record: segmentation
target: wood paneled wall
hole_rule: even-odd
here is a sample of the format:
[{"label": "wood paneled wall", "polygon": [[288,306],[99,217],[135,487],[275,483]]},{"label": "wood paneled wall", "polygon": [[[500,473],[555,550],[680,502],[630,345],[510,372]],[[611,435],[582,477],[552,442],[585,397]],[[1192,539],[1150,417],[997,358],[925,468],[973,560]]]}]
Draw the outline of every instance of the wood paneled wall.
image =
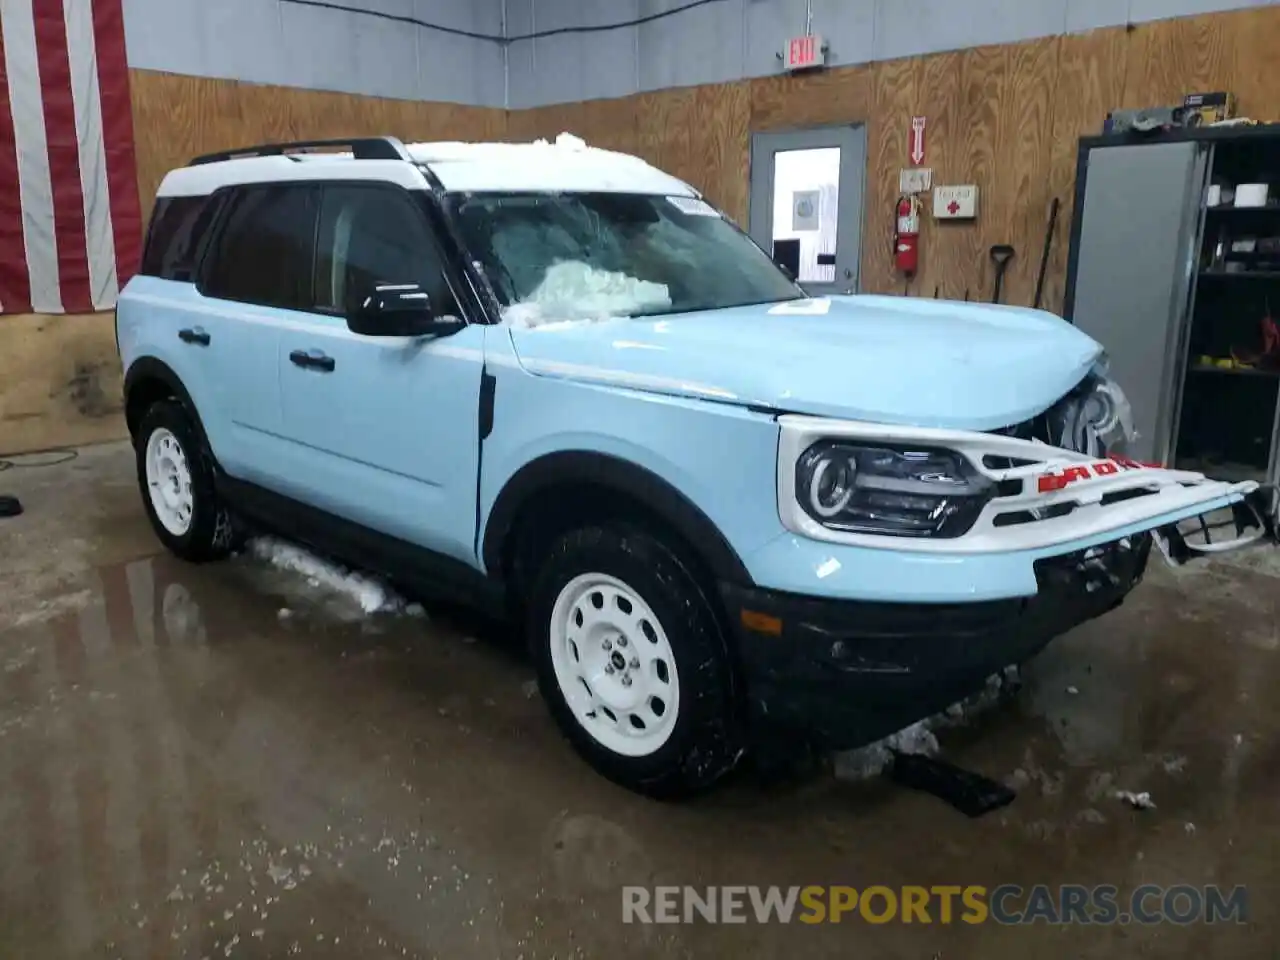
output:
[{"label": "wood paneled wall", "polygon": [[636,153],[699,187],[740,223],[747,223],[751,132],[860,121],[868,126],[867,203],[862,256],[863,290],[901,293],[904,285],[892,268],[890,232],[899,171],[906,163],[907,130],[912,115],[928,116],[928,159],[937,183],[977,183],[981,189],[977,223],[937,224],[924,217],[921,270],[908,292],[923,295],[990,297],[993,276],[987,252],[994,243],[1010,243],[1018,250],[1005,281],[1005,302],[1030,305],[1052,197],[1063,201],[1046,288],[1045,307],[1060,311],[1063,296],[1078,137],[1099,131],[1108,109],[1177,103],[1185,92],[1228,89],[1237,95],[1241,114],[1262,120],[1280,119],[1280,72],[1272,68],[1280,46],[1280,6],[1166,21],[840,69],[809,76],[766,78],[513,112],[508,116],[508,137],[519,140],[571,131],[593,144]]},{"label": "wood paneled wall", "polygon": [[430,140],[502,140],[506,130],[506,110],[445,103],[386,99],[136,70],[131,70],[130,81],[140,191],[146,211],[150,209],[157,186],[166,173],[202,153],[267,142],[390,134],[407,142]]}]

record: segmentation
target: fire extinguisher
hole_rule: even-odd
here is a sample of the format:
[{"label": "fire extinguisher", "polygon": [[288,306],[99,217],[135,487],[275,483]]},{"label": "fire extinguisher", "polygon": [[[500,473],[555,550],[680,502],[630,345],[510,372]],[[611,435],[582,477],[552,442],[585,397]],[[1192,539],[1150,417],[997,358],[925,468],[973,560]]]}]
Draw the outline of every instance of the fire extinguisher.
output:
[{"label": "fire extinguisher", "polygon": [[903,195],[898,198],[896,209],[896,221],[893,245],[895,265],[897,270],[909,276],[914,275],[918,269],[920,220],[920,203],[917,197],[910,195]]}]

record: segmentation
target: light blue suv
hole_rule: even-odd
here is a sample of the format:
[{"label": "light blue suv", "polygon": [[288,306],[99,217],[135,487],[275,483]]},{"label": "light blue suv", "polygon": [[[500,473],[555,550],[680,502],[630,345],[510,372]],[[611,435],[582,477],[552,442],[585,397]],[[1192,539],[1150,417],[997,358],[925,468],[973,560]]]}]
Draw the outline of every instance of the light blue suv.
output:
[{"label": "light blue suv", "polygon": [[1052,315],[1026,309],[871,296],[811,298],[691,187],[635,159],[562,138],[554,144],[422,144],[376,139],[256,147],[197,159],[166,177],[160,188],[141,270],[119,298],[118,339],[143,502],[159,539],[178,556],[197,562],[226,556],[240,530],[269,528],[432,597],[458,598],[515,616],[525,627],[546,702],[572,744],[606,777],[651,795],[674,796],[709,786],[758,743],[850,747],[881,737],[972,692],[996,669],[1031,658],[1054,636],[1119,604],[1143,573],[1153,539],[1175,559],[1189,550],[1175,523],[1226,506],[1264,534],[1263,490],[1135,463],[1122,457],[1129,416],[1122,391],[1108,379],[1098,343]]}]

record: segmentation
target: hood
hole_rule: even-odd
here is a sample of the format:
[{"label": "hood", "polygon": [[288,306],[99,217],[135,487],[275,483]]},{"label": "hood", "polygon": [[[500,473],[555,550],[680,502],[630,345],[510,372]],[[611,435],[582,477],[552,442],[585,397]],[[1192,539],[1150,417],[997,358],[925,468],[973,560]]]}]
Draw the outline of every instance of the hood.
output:
[{"label": "hood", "polygon": [[895,424],[986,431],[1018,423],[1046,410],[1084,377],[1101,353],[1100,345],[1071,325],[1047,312],[1015,307],[884,296],[846,296],[645,318],[558,323],[510,331],[521,365],[531,373],[764,407],[778,411]]}]

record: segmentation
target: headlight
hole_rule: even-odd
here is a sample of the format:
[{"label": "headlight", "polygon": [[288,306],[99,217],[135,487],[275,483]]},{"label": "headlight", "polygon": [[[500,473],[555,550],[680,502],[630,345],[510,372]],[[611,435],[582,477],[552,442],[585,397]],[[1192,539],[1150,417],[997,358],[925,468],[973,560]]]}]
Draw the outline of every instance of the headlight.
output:
[{"label": "headlight", "polygon": [[995,489],[992,482],[976,470],[959,453],[938,449],[899,449],[842,441],[821,441],[808,448],[796,463],[796,498],[809,516],[830,529],[868,534],[944,538],[958,537],[970,529]]},{"label": "headlight", "polygon": [[1064,406],[1058,446],[1099,458],[1116,454],[1124,454],[1137,435],[1133,425],[1132,408],[1121,387],[1107,375],[1105,360],[1096,367],[1072,401]]}]

